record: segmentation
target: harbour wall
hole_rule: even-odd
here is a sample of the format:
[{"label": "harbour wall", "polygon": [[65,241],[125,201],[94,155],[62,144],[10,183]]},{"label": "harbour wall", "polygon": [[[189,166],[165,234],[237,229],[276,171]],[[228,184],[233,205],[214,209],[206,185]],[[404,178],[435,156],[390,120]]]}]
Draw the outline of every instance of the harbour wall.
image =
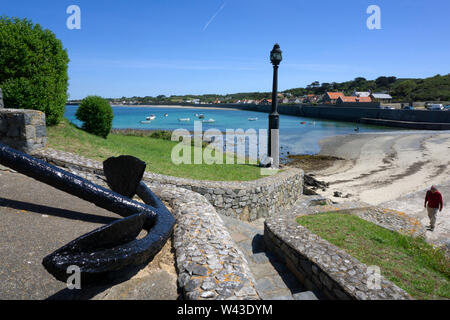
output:
[{"label": "harbour wall", "polygon": [[[393,110],[376,108],[371,104],[366,107],[358,107],[353,104],[336,106],[322,105],[313,106],[309,105],[294,104],[292,105],[278,105],[278,112],[281,114],[312,118],[325,119],[370,124],[424,130],[450,130],[450,111],[409,110],[405,110],[397,109]],[[271,110],[271,105],[241,104],[224,104],[206,105],[180,104],[196,107],[214,106],[216,108],[232,108],[244,110],[269,113]]]}]

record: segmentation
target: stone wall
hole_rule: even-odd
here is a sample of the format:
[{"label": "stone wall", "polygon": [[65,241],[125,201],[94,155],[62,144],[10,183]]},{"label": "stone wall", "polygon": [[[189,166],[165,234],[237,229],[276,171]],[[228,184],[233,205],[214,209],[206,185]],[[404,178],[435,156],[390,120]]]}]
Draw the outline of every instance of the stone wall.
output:
[{"label": "stone wall", "polygon": [[15,149],[28,153],[40,148],[44,148],[46,144],[46,126],[45,115],[42,111],[19,109],[6,109],[2,108],[0,111],[0,142],[5,144]]},{"label": "stone wall", "polygon": [[[355,104],[351,106],[344,104],[339,106],[321,105],[314,106],[303,104],[295,104],[291,105],[278,105],[278,112],[281,114],[303,117],[334,120],[359,123],[362,118],[386,120],[391,120],[377,125],[392,126],[397,127],[402,125],[402,122],[410,122],[404,127],[412,129],[449,130],[450,122],[450,111],[408,110],[399,110],[401,109],[392,110],[376,108],[375,105],[367,105],[371,107],[365,107],[360,104]],[[271,105],[240,104],[212,105],[217,108],[232,108],[251,111],[269,113],[271,109]],[[195,105],[200,108],[202,105]],[[427,125],[422,124],[427,123]]]},{"label": "stone wall", "polygon": [[274,215],[283,210],[290,208],[303,193],[303,180],[304,174],[302,170],[298,169],[287,169],[275,175],[252,181],[237,182],[233,181],[212,181],[196,180],[167,176],[146,172],[143,178],[148,181],[156,181],[168,185],[172,185],[194,191],[204,196],[216,209],[218,213],[245,221],[253,221],[257,219]]},{"label": "stone wall", "polygon": [[169,202],[173,210],[173,214],[177,221],[174,232],[173,238],[178,276],[178,284],[186,300],[256,300],[260,299],[254,286],[255,281],[244,256],[232,239],[222,220],[214,208],[203,196],[191,191],[158,183],[148,183],[148,185],[161,200]]},{"label": "stone wall", "polygon": [[[197,180],[168,176],[149,172],[145,172],[143,180],[152,183],[159,183],[170,186],[191,190],[204,196],[215,208],[218,213],[245,221],[251,221],[276,214],[283,210],[289,209],[303,193],[303,171],[299,169],[287,169],[275,175],[252,181],[237,182],[233,181],[213,181]],[[68,167],[98,174],[103,174],[102,163],[69,153],[50,149],[43,149],[33,155],[55,165]]]},{"label": "stone wall", "polygon": [[307,289],[317,292],[326,298],[334,300],[395,300],[412,299],[406,292],[381,276],[379,288],[368,288],[371,274],[367,266],[337,247],[324,240],[296,222],[294,215],[285,215],[278,217],[271,217],[265,221],[264,239],[268,248],[285,260],[288,267],[299,280]]},{"label": "stone wall", "polygon": [[375,125],[383,126],[396,127],[412,129],[421,130],[450,130],[450,123],[441,123],[419,122],[399,121],[393,120],[377,119],[361,118],[360,123]]},{"label": "stone wall", "polygon": [[328,106],[302,106],[299,115],[304,116],[346,121],[353,121],[357,122],[362,118],[380,119],[398,121],[418,122],[435,123],[450,123],[450,112],[446,111],[411,110],[401,110],[397,109],[393,110],[385,109],[363,108],[332,107]]}]

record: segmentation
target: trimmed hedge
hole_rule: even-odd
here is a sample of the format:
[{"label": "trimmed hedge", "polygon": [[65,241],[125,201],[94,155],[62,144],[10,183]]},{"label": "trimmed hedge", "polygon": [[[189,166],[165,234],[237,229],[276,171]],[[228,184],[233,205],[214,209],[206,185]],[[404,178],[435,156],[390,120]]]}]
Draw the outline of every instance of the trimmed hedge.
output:
[{"label": "trimmed hedge", "polygon": [[45,112],[47,125],[57,125],[63,117],[67,100],[68,78],[67,72],[69,59],[67,53],[62,44],[50,30],[44,29],[38,24],[34,24],[29,20],[1,16],[0,21],[0,86],[3,91],[5,108],[33,109]]},{"label": "trimmed hedge", "polygon": [[89,96],[82,100],[77,110],[76,115],[77,119],[83,122],[82,129],[90,133],[101,137],[106,138],[110,132],[112,127],[113,113],[112,108],[107,100],[102,98],[98,96]]}]

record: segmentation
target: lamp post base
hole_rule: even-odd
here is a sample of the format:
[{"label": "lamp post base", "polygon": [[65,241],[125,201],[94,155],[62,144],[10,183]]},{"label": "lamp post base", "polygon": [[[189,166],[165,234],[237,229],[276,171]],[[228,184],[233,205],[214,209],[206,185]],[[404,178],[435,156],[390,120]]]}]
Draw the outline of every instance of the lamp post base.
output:
[{"label": "lamp post base", "polygon": [[271,138],[270,144],[271,146],[271,151],[270,156],[273,160],[273,164],[272,167],[278,169],[279,167],[279,129],[271,129],[271,134],[270,132]]}]

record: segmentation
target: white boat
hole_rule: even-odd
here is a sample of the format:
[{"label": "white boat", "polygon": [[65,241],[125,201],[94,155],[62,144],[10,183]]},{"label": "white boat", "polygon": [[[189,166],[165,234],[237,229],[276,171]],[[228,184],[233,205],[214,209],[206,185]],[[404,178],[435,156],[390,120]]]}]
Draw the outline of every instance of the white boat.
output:
[{"label": "white boat", "polygon": [[152,114],[151,116],[150,114],[150,116],[145,119],[147,120],[153,120],[157,117],[156,116]]},{"label": "white boat", "polygon": [[189,122],[190,120],[190,118],[179,118],[178,121],[185,122]]},{"label": "white boat", "polygon": [[152,122],[150,121],[140,121],[141,124],[149,124]]},{"label": "white boat", "polygon": [[201,122],[206,123],[212,123],[216,122],[216,120],[211,118],[207,120],[204,120]]},{"label": "white boat", "polygon": [[168,113],[166,113],[165,112],[164,117],[168,117]]},{"label": "white boat", "polygon": [[259,119],[256,117],[254,118],[248,118],[248,121],[256,121]]}]

